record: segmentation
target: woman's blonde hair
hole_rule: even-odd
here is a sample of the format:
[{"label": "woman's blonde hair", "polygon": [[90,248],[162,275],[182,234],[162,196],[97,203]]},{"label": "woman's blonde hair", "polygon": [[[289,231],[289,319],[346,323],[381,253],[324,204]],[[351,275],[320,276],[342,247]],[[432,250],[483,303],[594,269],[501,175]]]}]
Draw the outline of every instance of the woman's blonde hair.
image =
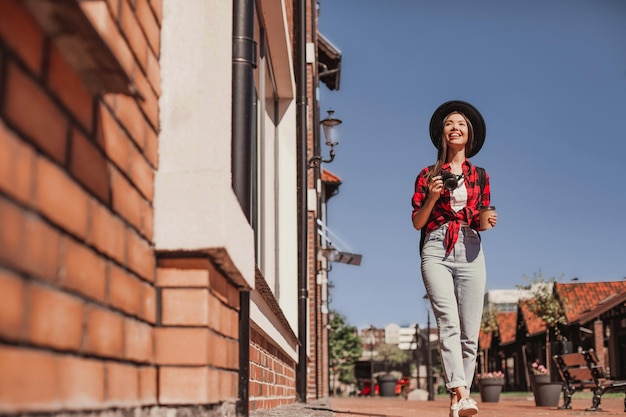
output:
[{"label": "woman's blonde hair", "polygon": [[[439,173],[443,165],[445,164],[447,156],[447,144],[443,136],[443,127],[441,131],[441,136],[438,145],[438,150],[437,161],[431,173],[430,172],[430,177],[437,176]],[[461,115],[464,119],[467,125],[468,129],[468,140],[465,147],[467,154],[467,150],[472,149],[474,140],[474,132],[473,127],[469,118],[462,113],[458,111],[453,111],[443,118],[442,125],[443,126],[451,115],[456,114]]]}]

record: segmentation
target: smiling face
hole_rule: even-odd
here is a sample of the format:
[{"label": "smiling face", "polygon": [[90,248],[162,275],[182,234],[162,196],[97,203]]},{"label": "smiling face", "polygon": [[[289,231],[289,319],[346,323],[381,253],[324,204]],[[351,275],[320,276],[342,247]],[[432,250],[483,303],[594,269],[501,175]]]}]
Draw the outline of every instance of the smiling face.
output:
[{"label": "smiling face", "polygon": [[461,113],[452,113],[446,117],[443,122],[443,130],[442,134],[448,148],[455,148],[457,149],[466,147],[469,137],[469,129],[467,120]]}]

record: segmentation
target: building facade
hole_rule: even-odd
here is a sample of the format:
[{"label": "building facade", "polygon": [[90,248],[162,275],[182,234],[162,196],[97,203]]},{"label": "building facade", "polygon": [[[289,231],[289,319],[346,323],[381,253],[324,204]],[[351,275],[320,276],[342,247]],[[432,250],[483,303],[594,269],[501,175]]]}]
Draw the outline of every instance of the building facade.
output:
[{"label": "building facade", "polygon": [[490,291],[485,298],[487,311],[492,311],[494,321],[483,328],[480,335],[479,369],[481,373],[500,370],[505,374],[505,390],[530,390],[530,375],[532,362],[536,361],[550,369],[551,378],[555,381],[560,381],[555,365],[548,358],[556,354],[594,349],[605,369],[609,369],[612,378],[619,379],[624,377],[626,368],[620,354],[623,348],[624,334],[621,326],[624,322],[624,300],[626,296],[626,281],[608,281],[606,282],[593,282],[549,283],[546,288],[558,301],[562,309],[565,323],[559,326],[557,331],[553,328],[548,328],[544,320],[532,311],[529,304],[533,302],[533,291],[505,290]]},{"label": "building facade", "polygon": [[183,8],[177,0],[2,1],[0,18],[0,412],[4,414],[67,413],[151,413],[192,410],[205,415],[247,415],[250,409],[266,408],[328,395],[326,281],[325,260],[318,250],[323,194],[322,168],[309,168],[308,160],[319,153],[319,106],[316,91],[320,82],[337,90],[341,55],[326,41],[318,42],[316,1],[246,0],[222,1],[188,0]]}]

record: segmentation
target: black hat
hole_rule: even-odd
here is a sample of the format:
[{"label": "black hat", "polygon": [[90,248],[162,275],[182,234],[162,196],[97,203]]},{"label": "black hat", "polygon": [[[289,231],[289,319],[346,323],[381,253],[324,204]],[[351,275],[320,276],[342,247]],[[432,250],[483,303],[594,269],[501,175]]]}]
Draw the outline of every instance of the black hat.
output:
[{"label": "black hat", "polygon": [[477,154],[483,146],[486,134],[486,126],[483,118],[480,112],[472,105],[466,102],[458,100],[452,100],[444,103],[436,109],[431,118],[430,123],[430,134],[432,142],[437,148],[441,138],[443,127],[443,120],[451,113],[456,111],[461,113],[468,118],[473,128],[473,136],[474,136],[472,148],[468,151],[466,156],[469,158]]}]

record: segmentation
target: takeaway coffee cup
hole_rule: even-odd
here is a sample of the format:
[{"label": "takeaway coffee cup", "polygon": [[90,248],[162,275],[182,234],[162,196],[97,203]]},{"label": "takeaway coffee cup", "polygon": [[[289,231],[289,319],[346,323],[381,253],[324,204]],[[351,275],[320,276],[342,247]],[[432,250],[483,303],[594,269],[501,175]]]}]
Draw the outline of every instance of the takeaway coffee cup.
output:
[{"label": "takeaway coffee cup", "polygon": [[481,206],[480,209],[480,226],[481,230],[484,230],[492,228],[491,224],[488,221],[489,216],[493,213],[495,212],[495,206]]}]

